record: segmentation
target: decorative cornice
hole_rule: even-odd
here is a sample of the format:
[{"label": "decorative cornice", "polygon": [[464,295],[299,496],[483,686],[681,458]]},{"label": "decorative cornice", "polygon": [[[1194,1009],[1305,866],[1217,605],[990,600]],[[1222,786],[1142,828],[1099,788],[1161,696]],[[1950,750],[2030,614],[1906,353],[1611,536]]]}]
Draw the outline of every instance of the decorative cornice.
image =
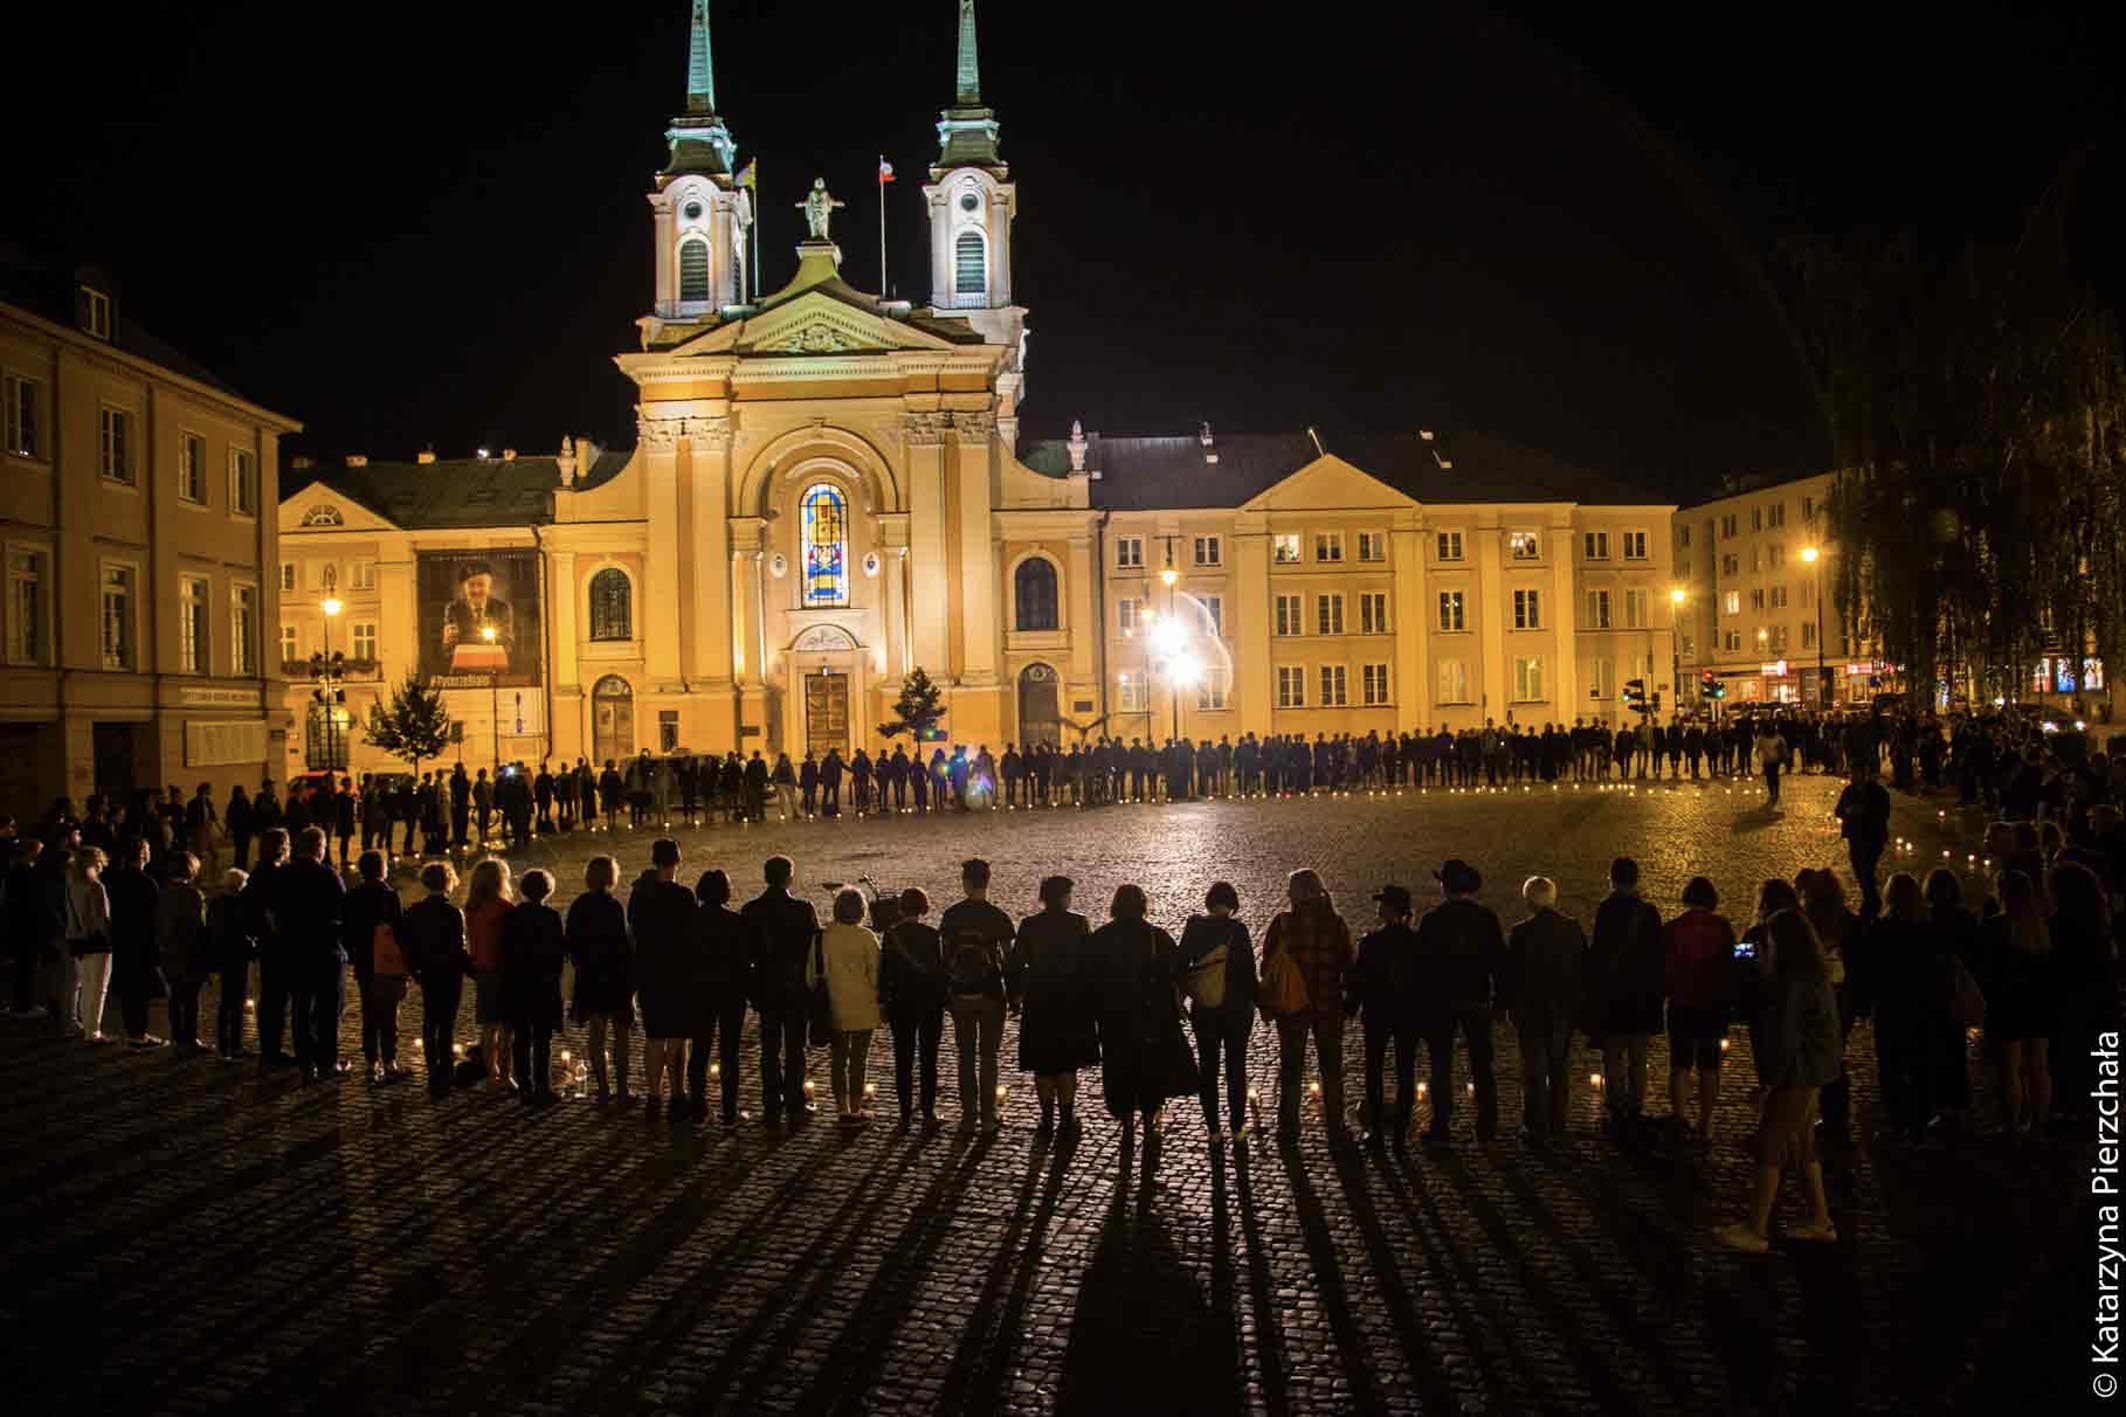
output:
[{"label": "decorative cornice", "polygon": [[904,435],[906,443],[918,446],[934,446],[941,443],[948,428],[952,425],[954,415],[941,411],[918,411],[905,414]]},{"label": "decorative cornice", "polygon": [[998,424],[997,417],[992,411],[961,411],[951,415],[954,436],[962,443],[987,442],[996,432]]}]

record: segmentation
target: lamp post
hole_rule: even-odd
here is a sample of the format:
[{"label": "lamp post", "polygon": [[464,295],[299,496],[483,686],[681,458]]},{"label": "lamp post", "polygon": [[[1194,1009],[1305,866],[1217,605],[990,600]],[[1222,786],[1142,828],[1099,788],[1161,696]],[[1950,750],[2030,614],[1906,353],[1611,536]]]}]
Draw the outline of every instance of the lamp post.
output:
[{"label": "lamp post", "polygon": [[[499,746],[499,685],[490,665],[491,721],[491,738],[495,779],[499,780],[501,769]],[[481,626],[480,633],[482,640],[491,645],[497,641],[497,629],[492,623]]]},{"label": "lamp post", "polygon": [[339,770],[341,766],[337,750],[338,710],[342,692],[339,687],[343,663],[332,649],[332,625],[345,607],[337,597],[328,597],[319,604],[325,618],[324,650],[313,662],[313,676],[319,686],[315,693],[316,700],[324,710],[325,722],[324,751],[327,771]]},{"label": "lamp post", "polygon": [[1179,700],[1180,686],[1172,671],[1186,629],[1174,614],[1175,595],[1179,576],[1174,561],[1174,538],[1170,535],[1167,539],[1166,557],[1160,578],[1167,591],[1166,617],[1160,624],[1168,669],[1165,676],[1168,681],[1172,719],[1171,738],[1179,741]]},{"label": "lamp post", "polygon": [[1685,588],[1678,586],[1672,588],[1669,594],[1671,610],[1672,690],[1672,705],[1679,711],[1682,697],[1682,682],[1680,670],[1680,644],[1678,632],[1679,618],[1688,596]]},{"label": "lamp post", "polygon": [[1812,596],[1814,603],[1816,633],[1815,637],[1818,654],[1818,686],[1819,708],[1830,707],[1829,684],[1826,667],[1826,655],[1823,626],[1820,561],[1822,553],[1819,547],[1811,545],[1802,548],[1800,554],[1802,561],[1812,568],[1813,576]]}]

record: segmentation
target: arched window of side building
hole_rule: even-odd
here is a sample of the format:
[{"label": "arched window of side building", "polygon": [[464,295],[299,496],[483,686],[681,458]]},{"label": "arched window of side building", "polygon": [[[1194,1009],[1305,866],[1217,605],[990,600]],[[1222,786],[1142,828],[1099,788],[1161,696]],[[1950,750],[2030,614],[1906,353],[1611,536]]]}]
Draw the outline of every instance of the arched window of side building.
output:
[{"label": "arched window of side building", "polygon": [[1052,631],[1058,629],[1058,586],[1054,564],[1043,556],[1030,556],[1019,564],[1014,575],[1015,626],[1018,631]]},{"label": "arched window of side building", "polygon": [[607,567],[594,574],[589,584],[589,614],[590,638],[595,641],[632,639],[632,587],[626,573],[616,567]]}]

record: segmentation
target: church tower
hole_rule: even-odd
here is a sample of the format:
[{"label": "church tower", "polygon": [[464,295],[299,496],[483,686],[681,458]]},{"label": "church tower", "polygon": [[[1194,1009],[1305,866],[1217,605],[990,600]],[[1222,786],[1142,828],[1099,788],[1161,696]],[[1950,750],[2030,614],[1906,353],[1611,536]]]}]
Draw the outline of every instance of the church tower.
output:
[{"label": "church tower", "polygon": [[974,0],[959,0],[955,101],[939,119],[940,152],[924,189],[931,229],[933,314],[963,318],[991,344],[1006,345],[1013,351],[999,382],[1004,398],[998,427],[1009,445],[1015,443],[1017,401],[1023,395],[1024,310],[1013,303],[1011,232],[1017,201],[1008,166],[998,152],[999,124],[981,96]]},{"label": "church tower", "polygon": [[692,0],[685,108],[668,127],[669,158],[648,197],[653,213],[656,283],[654,319],[664,322],[691,322],[749,300],[745,255],[753,216],[750,192],[736,184],[733,167],[737,147],[716,109],[710,33],[709,0]]}]

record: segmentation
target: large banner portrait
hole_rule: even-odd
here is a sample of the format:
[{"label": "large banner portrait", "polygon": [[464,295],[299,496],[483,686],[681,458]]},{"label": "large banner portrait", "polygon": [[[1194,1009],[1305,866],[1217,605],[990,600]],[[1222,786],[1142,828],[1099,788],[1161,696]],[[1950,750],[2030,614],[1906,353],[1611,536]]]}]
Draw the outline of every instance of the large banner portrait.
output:
[{"label": "large banner portrait", "polygon": [[431,687],[447,689],[531,688],[541,684],[538,554],[530,550],[482,551],[418,552],[416,569],[421,672]]}]

